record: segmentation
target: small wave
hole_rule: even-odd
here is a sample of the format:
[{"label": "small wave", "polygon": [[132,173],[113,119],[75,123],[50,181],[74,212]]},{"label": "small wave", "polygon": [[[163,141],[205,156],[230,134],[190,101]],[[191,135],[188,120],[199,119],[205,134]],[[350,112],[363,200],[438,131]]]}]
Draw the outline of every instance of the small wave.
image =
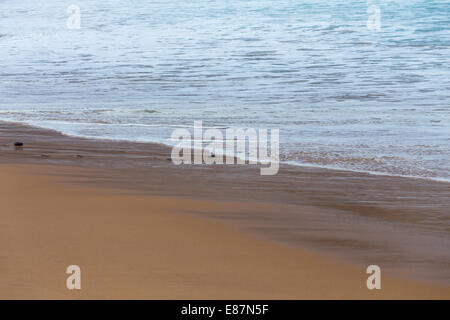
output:
[{"label": "small wave", "polygon": [[293,161],[282,161],[281,163],[303,167],[320,168],[332,170],[352,172],[363,173],[380,176],[401,177],[413,179],[428,180],[446,183],[450,184],[450,178],[432,177],[428,177],[412,175],[408,175],[398,174],[386,172],[381,172],[368,170],[364,170],[344,168],[336,166],[330,165],[323,165]]},{"label": "small wave", "polygon": [[142,110],[138,110],[137,113],[144,113],[149,114],[158,113],[158,111],[157,110],[149,109],[144,109]]}]

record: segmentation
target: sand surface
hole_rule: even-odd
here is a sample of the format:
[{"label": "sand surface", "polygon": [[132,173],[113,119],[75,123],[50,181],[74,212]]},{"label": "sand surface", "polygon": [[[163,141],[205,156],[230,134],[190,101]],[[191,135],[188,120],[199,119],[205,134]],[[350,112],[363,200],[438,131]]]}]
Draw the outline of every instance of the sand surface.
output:
[{"label": "sand surface", "polygon": [[[65,136],[55,132],[22,125],[0,122],[1,221],[0,226],[0,297],[55,298],[399,298],[449,298],[450,278],[450,183],[303,167],[281,166],[279,175],[262,178],[256,166],[175,166],[167,159],[171,150],[163,145],[83,139]],[[70,264],[81,265],[83,273],[83,291],[69,293],[65,288],[65,268]],[[373,263],[382,267],[383,289],[376,292],[367,290],[365,268]],[[24,141],[23,149],[12,146],[13,141]]]},{"label": "sand surface", "polygon": [[[0,298],[62,299],[81,298],[193,299],[197,298],[210,299],[220,298],[239,299],[286,298],[290,299],[333,298],[450,298],[450,288],[383,277],[381,291],[369,291],[365,284],[365,270],[336,262],[307,251],[285,246],[245,234],[226,222],[196,217],[180,212],[203,210],[219,211],[225,204],[219,201],[142,196],[137,196],[99,188],[87,188],[74,185],[64,176],[41,176],[42,168],[31,165],[0,165],[0,199],[2,204],[0,214]],[[65,286],[67,265],[78,264],[82,271],[82,290],[68,291]],[[229,211],[242,210],[239,202],[226,204]],[[65,167],[58,169],[69,173],[77,168]]]}]

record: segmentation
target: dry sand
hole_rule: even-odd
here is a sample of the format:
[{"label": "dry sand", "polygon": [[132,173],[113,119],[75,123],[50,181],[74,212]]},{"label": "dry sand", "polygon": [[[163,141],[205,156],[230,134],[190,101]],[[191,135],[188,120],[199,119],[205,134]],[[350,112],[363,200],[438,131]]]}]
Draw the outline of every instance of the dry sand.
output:
[{"label": "dry sand", "polygon": [[[179,213],[188,210],[205,210],[218,211],[224,204],[218,201],[129,195],[109,190],[80,187],[70,183],[65,176],[43,176],[38,173],[43,169],[32,165],[0,165],[0,199],[1,203],[0,226],[0,298],[63,299],[81,298],[194,299],[241,299],[285,298],[291,299],[332,298],[450,298],[450,288],[416,282],[383,277],[381,291],[370,291],[365,287],[366,275],[363,269],[341,264],[304,250],[288,247],[245,234],[226,223]],[[67,265],[78,264],[82,271],[82,290],[68,291],[65,286]],[[227,208],[241,208],[238,202],[226,204]],[[69,173],[78,168],[65,167],[58,170]]]}]

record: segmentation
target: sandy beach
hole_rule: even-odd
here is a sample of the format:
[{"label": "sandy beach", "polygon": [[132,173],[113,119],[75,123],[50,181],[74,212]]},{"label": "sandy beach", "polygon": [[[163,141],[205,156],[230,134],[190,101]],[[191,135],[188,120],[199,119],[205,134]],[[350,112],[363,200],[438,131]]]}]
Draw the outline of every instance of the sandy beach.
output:
[{"label": "sandy beach", "polygon": [[[53,299],[220,299],[390,299],[450,298],[448,236],[449,185],[435,181],[371,175],[314,168],[283,166],[277,177],[261,177],[257,166],[174,166],[168,159],[168,148],[163,145],[89,140],[64,136],[52,131],[2,122],[0,126],[0,188],[1,192],[0,247],[0,298]],[[380,265],[383,273],[382,290],[367,290],[365,268],[371,264]],[[65,286],[67,265],[78,264],[82,271],[82,290],[68,291]],[[24,141],[23,149],[12,146],[13,141]]]}]

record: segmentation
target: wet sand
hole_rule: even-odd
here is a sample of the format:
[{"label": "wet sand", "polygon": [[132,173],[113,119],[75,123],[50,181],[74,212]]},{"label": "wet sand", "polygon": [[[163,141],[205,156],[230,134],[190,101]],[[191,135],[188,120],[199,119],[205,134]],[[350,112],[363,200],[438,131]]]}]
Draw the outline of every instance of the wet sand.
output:
[{"label": "wet sand", "polygon": [[[0,297],[63,298],[77,297],[98,298],[420,298],[449,298],[449,185],[433,181],[363,174],[314,168],[282,166],[278,176],[261,177],[257,166],[175,166],[167,159],[171,151],[163,145],[91,140],[63,136],[56,132],[0,122],[0,171],[2,175],[2,232],[1,265],[3,277],[0,287]],[[69,263],[86,267],[86,287],[78,293],[66,292],[64,270]],[[376,292],[367,290],[365,268],[371,264],[381,265],[383,275],[383,290]],[[13,141],[24,141],[24,148],[13,148]]]}]

